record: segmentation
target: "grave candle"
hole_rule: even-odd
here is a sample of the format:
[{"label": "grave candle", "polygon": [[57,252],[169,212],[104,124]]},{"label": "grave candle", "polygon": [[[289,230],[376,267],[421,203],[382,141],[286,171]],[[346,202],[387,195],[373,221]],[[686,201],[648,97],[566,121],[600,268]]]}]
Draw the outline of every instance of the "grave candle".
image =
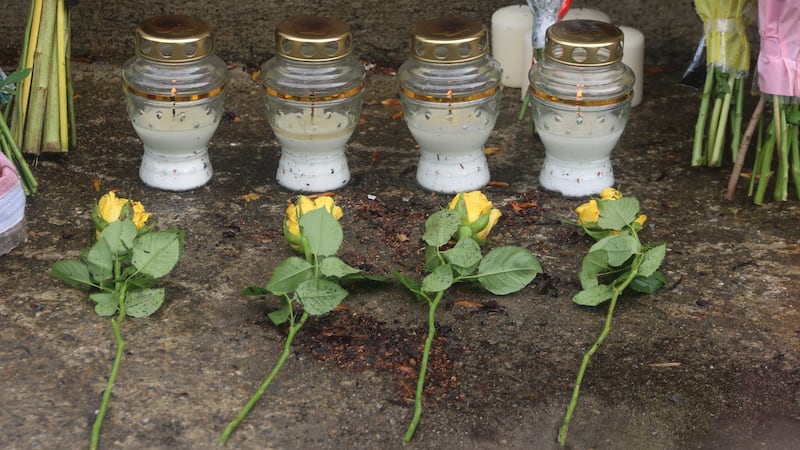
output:
[{"label": "grave candle", "polygon": [[505,87],[520,88],[527,77],[527,70],[530,64],[530,59],[520,59],[521,47],[525,39],[530,40],[532,21],[532,14],[528,5],[511,5],[499,9],[492,15],[491,26],[492,57],[501,65],[503,70],[502,81]]},{"label": "grave candle", "polygon": [[644,74],[643,69],[644,64],[645,38],[642,32],[634,28],[627,26],[619,26],[624,35],[624,50],[622,62],[631,68],[634,72],[635,80],[633,91],[633,96],[631,106],[637,106],[642,102],[643,94],[643,78]]}]

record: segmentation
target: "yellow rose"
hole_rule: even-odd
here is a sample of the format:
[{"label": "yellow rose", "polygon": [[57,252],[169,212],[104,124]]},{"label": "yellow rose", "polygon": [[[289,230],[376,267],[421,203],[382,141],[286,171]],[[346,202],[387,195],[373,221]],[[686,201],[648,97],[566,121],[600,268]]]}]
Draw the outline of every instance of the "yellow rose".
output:
[{"label": "yellow rose", "polygon": [[100,217],[107,222],[110,223],[118,220],[122,212],[123,206],[127,203],[127,199],[117,198],[115,192],[110,191],[100,198],[97,204],[97,209]]},{"label": "yellow rose", "polygon": [[597,222],[599,219],[599,211],[598,207],[597,200],[593,199],[577,207],[575,211],[578,216],[578,224],[582,225],[585,224]]},{"label": "yellow rose", "polygon": [[451,201],[448,208],[456,211],[461,214],[461,220],[462,228],[466,226],[464,233],[459,232],[459,237],[470,234],[478,240],[481,241],[485,240],[492,228],[498,221],[501,216],[501,212],[497,209],[493,208],[493,204],[480,190],[457,194]]},{"label": "yellow rose", "polygon": [[[576,213],[578,216],[578,224],[582,225],[599,221],[599,211],[597,201],[596,199],[592,199],[576,208]],[[616,200],[622,198],[623,194],[619,191],[610,187],[606,187],[600,193],[600,200]]]},{"label": "yellow rose", "polygon": [[286,219],[284,222],[284,235],[292,248],[298,251],[302,250],[300,246],[302,238],[299,222],[301,216],[317,209],[324,208],[337,220],[343,216],[343,210],[337,205],[331,196],[323,196],[319,197],[315,200],[303,195],[298,195],[297,204],[290,204],[286,210]]},{"label": "yellow rose", "polygon": [[600,198],[604,200],[616,200],[622,198],[623,196],[621,192],[611,187],[608,187],[603,189],[600,193]]},{"label": "yellow rose", "polygon": [[100,233],[109,223],[121,220],[125,220],[124,213],[126,210],[126,206],[130,206],[128,212],[133,214],[132,220],[138,230],[144,227],[147,221],[152,214],[147,212],[141,202],[134,202],[128,199],[117,197],[113,191],[109,191],[99,199],[95,209],[95,214],[99,220],[95,220],[96,228],[96,236],[99,240]]}]

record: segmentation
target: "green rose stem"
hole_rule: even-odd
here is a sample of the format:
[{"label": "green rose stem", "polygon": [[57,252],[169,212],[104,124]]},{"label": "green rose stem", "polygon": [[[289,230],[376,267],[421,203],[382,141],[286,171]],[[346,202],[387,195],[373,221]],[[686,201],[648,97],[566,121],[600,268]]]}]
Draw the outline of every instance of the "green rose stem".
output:
[{"label": "green rose stem", "polygon": [[423,404],[423,394],[430,351],[432,346],[435,333],[435,313],[445,291],[439,291],[436,296],[432,301],[425,295],[429,302],[428,321],[428,334],[425,341],[417,384],[415,399],[415,409],[411,424],[409,426],[404,436],[404,442],[410,442],[414,435],[422,414]]},{"label": "green rose stem", "polygon": [[219,439],[220,443],[224,445],[236,427],[240,424],[255,405],[277,375],[291,352],[291,345],[295,335],[303,325],[309,317],[308,313],[304,311],[299,321],[295,324],[294,317],[294,313],[290,314],[289,319],[290,323],[288,335],[281,356],[268,376],[242,409],[237,416],[226,428]]},{"label": "green rose stem", "polygon": [[[109,376],[97,417],[93,425],[90,446],[90,450],[96,450],[98,446],[100,432],[102,425],[108,406],[117,375],[118,374],[124,352],[124,341],[120,332],[120,325],[126,316],[125,299],[127,288],[127,283],[123,282],[117,288],[119,292],[117,298],[119,313],[116,318],[111,319],[111,323],[115,338],[117,349],[111,373]],[[114,264],[115,277],[119,280],[121,269],[119,259],[115,259]]]},{"label": "green rose stem", "polygon": [[641,256],[637,256],[633,262],[630,274],[625,278],[621,284],[617,285],[613,288],[613,292],[603,330],[593,345],[585,354],[578,372],[575,383],[571,399],[558,433],[558,440],[560,448],[564,446],[566,440],[570,422],[574,411],[577,405],[580,388],[585,371],[589,363],[590,359],[597,351],[610,332],[613,315],[617,300],[626,287],[635,279],[638,274],[638,267],[640,263]]}]

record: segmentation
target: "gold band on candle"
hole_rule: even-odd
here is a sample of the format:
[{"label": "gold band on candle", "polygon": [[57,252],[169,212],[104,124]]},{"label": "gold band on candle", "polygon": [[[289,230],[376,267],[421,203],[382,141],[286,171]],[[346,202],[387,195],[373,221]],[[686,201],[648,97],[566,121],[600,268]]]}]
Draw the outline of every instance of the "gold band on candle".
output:
[{"label": "gold band on candle", "polygon": [[500,84],[484,92],[462,96],[450,96],[444,97],[424,95],[415,93],[406,88],[402,87],[400,89],[403,94],[410,98],[417,100],[438,103],[457,103],[478,100],[491,96],[500,90]]},{"label": "gold band on candle", "polygon": [[223,92],[225,84],[206,93],[190,95],[167,95],[151,94],[134,88],[127,84],[123,87],[128,91],[137,96],[151,100],[170,102],[188,102],[200,100],[213,97]]},{"label": "gold band on candle", "polygon": [[297,96],[289,94],[283,94],[269,87],[264,87],[265,92],[269,95],[275,97],[286,100],[300,102],[320,102],[340,100],[351,97],[360,93],[363,89],[363,84],[341,93],[332,94],[324,96],[317,96],[313,95],[303,96]]},{"label": "gold band on candle", "polygon": [[601,106],[605,106],[620,103],[625,101],[633,96],[633,92],[631,91],[621,96],[608,99],[592,100],[588,100],[581,98],[569,99],[552,96],[535,89],[531,89],[531,92],[538,97],[550,102],[574,106],[592,107]]}]

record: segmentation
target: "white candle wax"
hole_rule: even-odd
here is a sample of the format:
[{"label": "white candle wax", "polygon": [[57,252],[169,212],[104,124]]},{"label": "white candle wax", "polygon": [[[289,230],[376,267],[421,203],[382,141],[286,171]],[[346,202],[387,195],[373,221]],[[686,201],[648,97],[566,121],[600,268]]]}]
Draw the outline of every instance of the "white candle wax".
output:
[{"label": "white candle wax", "polygon": [[312,115],[312,109],[309,108],[297,113],[278,115],[273,122],[273,131],[283,147],[295,153],[306,153],[311,152],[326,153],[344,150],[345,145],[354,129],[355,125],[346,115],[336,112],[324,111],[318,107]]},{"label": "white candle wax", "polygon": [[140,110],[132,119],[133,126],[143,143],[145,148],[159,153],[174,154],[189,153],[202,150],[206,148],[219,123],[216,116],[208,106],[199,106],[176,108],[166,106],[162,108],[154,108],[146,110]]},{"label": "white candle wax", "polygon": [[583,113],[579,124],[577,119],[572,121],[566,120],[560,115],[545,115],[538,118],[535,122],[538,134],[545,148],[546,153],[539,179],[543,188],[559,192],[567,196],[579,197],[599,193],[602,189],[613,185],[614,179],[610,156],[624,129],[624,122],[607,114],[601,113]]},{"label": "white candle wax", "polygon": [[145,184],[161,189],[177,191],[192,189],[203,185],[211,179],[213,171],[208,154],[207,146],[219,123],[219,118],[211,103],[188,105],[166,104],[162,107],[154,107],[137,110],[131,117],[133,127],[143,144],[144,152],[139,171],[140,177]]},{"label": "white candle wax", "polygon": [[523,82],[521,75],[523,68],[529,66],[530,60],[525,61],[520,59],[522,41],[520,37],[525,37],[530,40],[532,24],[532,14],[528,5],[511,5],[499,9],[492,15],[491,28],[492,56],[499,62],[503,69],[502,82],[505,87],[520,88]]},{"label": "white candle wax", "polygon": [[483,151],[483,146],[494,127],[495,119],[488,112],[473,108],[455,107],[451,110],[426,108],[416,111],[406,112],[405,118],[412,135],[420,147],[420,158],[417,171],[417,181],[422,187],[435,192],[450,193],[479,189],[486,185],[491,177],[487,160]]},{"label": "white candle wax", "polygon": [[319,192],[341,188],[349,182],[350,174],[345,152],[345,146],[353,132],[356,124],[353,118],[338,112],[325,111],[321,108],[308,108],[300,112],[276,115],[272,121],[272,128],[283,149],[279,162],[276,177],[277,182],[290,190],[308,192]]},{"label": "white candle wax", "polygon": [[586,20],[595,20],[604,22],[611,23],[610,17],[605,13],[601,11],[596,9],[586,8],[570,8],[562,20],[575,20],[579,19]]},{"label": "white candle wax", "polygon": [[633,89],[633,96],[631,106],[637,106],[642,102],[643,94],[643,75],[645,44],[645,39],[643,33],[634,28],[626,26],[619,26],[624,35],[624,39],[623,56],[622,61],[633,70],[635,77],[635,81]]}]

